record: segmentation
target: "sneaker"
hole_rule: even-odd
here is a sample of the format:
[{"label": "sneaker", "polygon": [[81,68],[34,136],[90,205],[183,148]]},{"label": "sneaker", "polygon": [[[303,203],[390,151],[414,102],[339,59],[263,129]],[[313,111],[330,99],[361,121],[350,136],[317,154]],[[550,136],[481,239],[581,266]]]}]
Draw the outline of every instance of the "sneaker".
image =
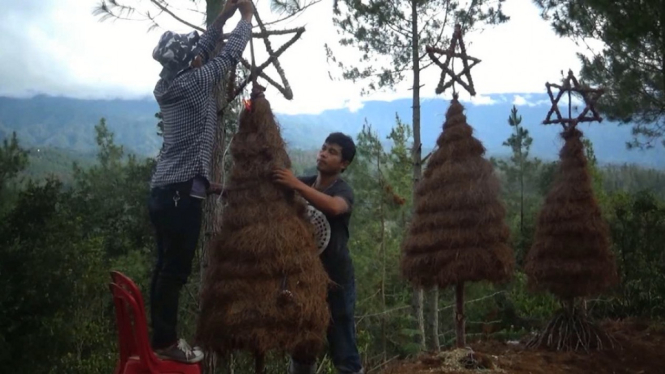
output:
[{"label": "sneaker", "polygon": [[200,361],[204,358],[204,354],[198,347],[192,348],[189,345],[184,339],[180,339],[177,343],[169,347],[155,350],[155,355],[159,358],[165,360],[178,361],[178,362],[194,364]]}]

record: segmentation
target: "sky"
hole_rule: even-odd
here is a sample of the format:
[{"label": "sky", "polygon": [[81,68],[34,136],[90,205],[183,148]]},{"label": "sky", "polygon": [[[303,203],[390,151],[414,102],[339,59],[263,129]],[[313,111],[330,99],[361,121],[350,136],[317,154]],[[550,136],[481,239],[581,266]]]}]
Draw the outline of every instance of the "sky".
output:
[{"label": "sky", "polygon": [[[58,95],[79,98],[150,98],[161,67],[150,55],[163,31],[190,32],[190,28],[165,15],[158,17],[160,28],[148,32],[150,23],[146,21],[107,20],[103,22],[92,13],[99,0],[4,0],[0,20],[0,96],[28,97],[38,94]],[[477,93],[473,98],[463,93],[460,98],[480,104],[492,104],[488,94],[507,93],[545,93],[545,81],[560,81],[561,70],[578,72],[580,64],[575,52],[585,51],[569,40],[556,36],[548,23],[540,18],[540,12],[531,0],[506,0],[504,10],[512,18],[508,23],[486,28],[482,33],[470,33],[464,36],[468,54],[483,61],[471,70]],[[279,58],[294,93],[293,100],[286,100],[273,88],[268,87],[267,96],[276,112],[292,114],[317,113],[327,109],[347,108],[357,111],[365,100],[389,100],[411,97],[410,80],[390,91],[380,92],[364,97],[360,95],[362,83],[353,84],[349,81],[331,81],[328,74],[339,75],[340,71],[326,61],[324,43],[332,44],[337,58],[351,63],[360,56],[358,52],[338,44],[339,36],[332,22],[332,0],[324,0],[275,28],[306,27],[306,33]],[[436,97],[435,88],[441,71],[433,66],[422,74],[421,80],[425,85],[420,93],[423,98]],[[259,0],[257,7],[264,23],[280,17],[270,12],[268,0]],[[197,25],[203,23],[202,15],[185,9],[176,11],[178,15]],[[254,44],[257,62],[264,61],[267,56],[262,41],[257,39]],[[139,9],[156,10],[148,0],[118,0],[126,4],[138,4]],[[237,13],[227,24],[224,32],[230,32],[241,16]],[[170,0],[170,4],[192,7],[192,0]],[[289,37],[276,37],[271,42],[276,50]],[[527,104],[523,95],[515,98],[517,105]],[[277,79],[275,71],[271,69],[267,73]],[[243,55],[249,59],[249,46]]]}]

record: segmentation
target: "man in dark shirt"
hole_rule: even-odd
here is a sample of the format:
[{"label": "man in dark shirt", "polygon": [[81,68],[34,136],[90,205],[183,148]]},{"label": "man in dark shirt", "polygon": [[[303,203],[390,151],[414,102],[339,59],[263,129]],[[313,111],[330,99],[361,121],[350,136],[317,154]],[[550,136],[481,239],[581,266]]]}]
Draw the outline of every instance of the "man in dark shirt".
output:
[{"label": "man in dark shirt", "polygon": [[[164,141],[151,182],[151,195],[149,203],[150,218],[156,230],[157,256],[150,292],[151,321],[152,325],[152,347],[159,358],[195,364],[204,357],[199,349],[193,349],[182,339],[178,339],[176,331],[178,313],[179,293],[189,277],[201,226],[201,203],[210,187],[210,165],[217,123],[217,107],[213,89],[238,62],[251,35],[251,20],[253,16],[253,5],[250,0],[228,0],[221,13],[199,40],[197,32],[183,35],[168,31],[163,34],[152,55],[163,67],[154,90],[154,95],[159,105],[163,118],[164,129],[163,134]],[[234,14],[236,9],[240,9],[241,19],[218,56],[212,56],[216,43],[222,36],[222,26]]]},{"label": "man in dark shirt", "polygon": [[[324,213],[331,227],[331,234],[329,244],[320,256],[323,265],[334,284],[328,293],[328,302],[332,318],[327,335],[328,343],[333,362],[339,374],[363,374],[363,370],[357,346],[354,316],[356,295],[354,269],[347,244],[349,239],[349,226],[354,200],[353,190],[340,176],[352,161],[355,155],[355,145],[352,138],[342,133],[332,133],[326,139],[317,157],[318,175],[296,178],[289,169],[279,169],[274,172],[275,182],[295,190],[315,208]],[[289,374],[315,374],[316,358],[294,351],[289,368]]]}]

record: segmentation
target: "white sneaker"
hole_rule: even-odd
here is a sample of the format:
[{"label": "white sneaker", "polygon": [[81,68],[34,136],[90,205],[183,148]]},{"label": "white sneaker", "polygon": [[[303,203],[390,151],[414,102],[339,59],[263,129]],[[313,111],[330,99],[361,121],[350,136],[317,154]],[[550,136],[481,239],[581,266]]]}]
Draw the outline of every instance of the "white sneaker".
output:
[{"label": "white sneaker", "polygon": [[161,359],[193,364],[199,362],[204,358],[204,354],[199,347],[192,348],[184,339],[179,339],[177,343],[169,347],[161,349],[156,349],[155,352],[156,356]]}]

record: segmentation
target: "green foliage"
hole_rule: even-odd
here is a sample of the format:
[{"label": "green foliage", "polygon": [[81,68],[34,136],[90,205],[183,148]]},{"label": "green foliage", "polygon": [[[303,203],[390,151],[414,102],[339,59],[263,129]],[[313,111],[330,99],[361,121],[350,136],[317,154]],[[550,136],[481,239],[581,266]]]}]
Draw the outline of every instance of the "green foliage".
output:
[{"label": "green foliage", "polygon": [[3,333],[3,353],[0,357],[0,365],[11,368],[18,373],[51,373],[64,372],[95,373],[108,372],[114,341],[109,333],[111,317],[108,312],[108,299],[104,299],[105,291],[104,261],[97,238],[87,238],[81,224],[81,218],[76,216],[71,209],[73,200],[71,194],[62,191],[60,182],[48,179],[44,184],[29,183],[26,189],[20,193],[16,204],[3,222],[0,234],[0,256],[4,259],[0,263],[0,282],[3,296],[0,308],[0,329]]},{"label": "green foliage", "polygon": [[[107,287],[109,269],[120,269],[145,286],[149,267],[146,247],[151,234],[147,231],[145,205],[148,178],[151,167],[150,161],[139,161],[134,157],[123,158],[123,149],[114,144],[113,137],[102,120],[96,128],[99,164],[87,169],[74,166],[74,184],[65,190],[61,181],[51,177],[42,182],[28,180],[0,222],[0,291],[3,295],[0,305],[0,329],[3,333],[0,339],[0,366],[11,367],[15,373],[106,373],[111,371],[117,357],[113,311]],[[15,158],[10,169],[17,170],[22,166],[20,158]]]},{"label": "green foliage", "polygon": [[4,139],[2,148],[0,148],[0,189],[4,186],[6,182],[14,177],[28,165],[28,152],[20,147],[16,133],[13,133],[11,139]]},{"label": "green foliage", "polygon": [[[426,66],[419,68],[419,58],[414,61],[414,56],[424,56],[426,45],[446,45],[454,22],[462,23],[466,33],[479,24],[497,24],[505,22],[508,18],[502,11],[501,1],[485,0],[473,1],[468,9],[460,1],[452,0],[417,1],[413,0],[393,1],[382,0],[370,2],[354,0],[335,1],[333,22],[343,36],[339,41],[341,45],[353,48],[363,53],[356,65],[350,67],[336,58],[328,45],[326,47],[328,58],[343,70],[342,78],[354,81],[365,79],[369,80],[368,87],[362,90],[363,95],[384,87],[391,88],[406,78],[406,74],[412,73],[416,77]],[[341,11],[340,4],[344,7]]]},{"label": "green foliage", "polygon": [[105,252],[112,257],[126,254],[130,251],[150,247],[152,231],[147,213],[147,198],[149,194],[149,183],[154,160],[141,160],[132,155],[125,157],[123,147],[115,145],[113,135],[106,126],[104,118],[95,128],[98,147],[98,164],[85,169],[74,164],[74,195],[77,201],[76,208],[80,215],[87,218],[83,224],[89,233],[101,236],[104,240],[103,244]]},{"label": "green foliage", "polygon": [[606,87],[607,92],[599,102],[601,111],[611,120],[617,120],[625,123],[632,122],[634,139],[628,146],[653,147],[653,141],[662,136],[665,129],[663,96],[665,72],[662,68],[665,40],[663,19],[665,11],[660,0],[631,1],[590,0],[580,1],[548,0],[534,0],[543,11],[543,17],[551,22],[556,32],[560,35],[584,42],[591,40],[603,41],[602,51],[595,51],[590,58],[582,53],[578,54],[582,64],[581,77],[590,84]]},{"label": "green foliage", "polygon": [[514,105],[507,122],[514,132],[502,145],[511,148],[512,154],[509,160],[496,160],[495,163],[503,174],[505,178],[504,191],[508,207],[508,219],[513,227],[513,231],[516,235],[511,236],[519,265],[531,243],[533,227],[527,227],[528,224],[525,219],[525,215],[531,213],[527,210],[537,198],[534,193],[535,176],[541,165],[541,161],[537,159],[529,159],[529,153],[533,140],[528,131],[521,124],[522,118],[518,113],[517,109]]},{"label": "green foliage", "polygon": [[29,163],[25,170],[20,175],[26,179],[41,180],[51,177],[56,178],[62,182],[64,188],[71,188],[74,181],[72,165],[75,163],[84,169],[97,164],[96,153],[86,153],[63,149],[47,147],[33,148],[29,149]]},{"label": "green foliage", "polygon": [[0,216],[5,208],[5,203],[12,198],[10,191],[8,191],[8,185],[21,171],[25,169],[28,164],[28,152],[19,146],[19,142],[15,132],[13,133],[11,139],[4,139],[2,147],[0,149]]},{"label": "green foliage", "polygon": [[[18,373],[110,373],[117,357],[116,336],[111,299],[107,287],[109,269],[122,271],[137,282],[147,296],[153,257],[153,239],[146,206],[153,160],[126,155],[102,119],[94,131],[98,147],[96,160],[79,161],[70,171],[68,187],[54,177],[43,179],[24,171],[13,176],[28,177],[25,183],[16,185],[15,199],[3,202],[6,208],[0,216],[0,311],[0,363]],[[418,353],[411,307],[411,290],[399,273],[400,246],[411,210],[412,176],[410,127],[397,116],[389,137],[392,146],[388,151],[372,126],[366,123],[357,139],[357,157],[345,176],[355,189],[356,204],[351,224],[350,250],[355,263],[358,294],[356,317],[359,346],[368,372],[394,357],[404,357]],[[599,300],[588,300],[589,309],[597,318],[635,316],[664,317],[665,273],[661,242],[665,241],[665,202],[663,198],[665,173],[628,166],[601,166],[596,163],[592,143],[585,144],[594,180],[594,186],[612,230],[613,245],[618,261],[622,283]],[[559,307],[553,297],[528,291],[524,274],[518,270],[510,283],[501,285],[471,284],[466,288],[467,335],[470,339],[518,339],[539,326]],[[516,131],[506,143],[514,152],[510,159],[496,160],[504,188],[513,238],[523,234],[527,251],[542,200],[549,188],[557,163],[540,163],[529,157],[527,132],[522,130],[515,110],[509,122]],[[183,337],[191,337],[196,321],[199,269],[197,265],[181,298],[180,330]],[[445,346],[454,343],[453,290],[441,290],[438,331]],[[290,154],[297,174],[316,172],[312,166],[315,152],[291,150]],[[236,356],[235,373],[252,373],[251,355]],[[269,362],[269,374],[285,372],[286,358],[274,356]],[[322,373],[335,373],[328,355],[322,361]],[[79,156],[62,152],[58,164],[66,165]],[[14,157],[5,170],[21,170],[21,159]],[[524,199],[522,203],[516,187],[521,174],[524,179]],[[24,154],[17,142],[11,154]]]},{"label": "green foliage", "polygon": [[610,224],[619,271],[621,285],[615,292],[615,298],[611,304],[603,306],[610,309],[610,313],[621,317],[632,316],[639,316],[660,317],[665,316],[665,256],[662,249],[662,244],[665,240],[665,202],[656,198],[653,193],[645,191],[634,194],[620,192],[611,196],[611,204],[613,208],[613,212]]}]

